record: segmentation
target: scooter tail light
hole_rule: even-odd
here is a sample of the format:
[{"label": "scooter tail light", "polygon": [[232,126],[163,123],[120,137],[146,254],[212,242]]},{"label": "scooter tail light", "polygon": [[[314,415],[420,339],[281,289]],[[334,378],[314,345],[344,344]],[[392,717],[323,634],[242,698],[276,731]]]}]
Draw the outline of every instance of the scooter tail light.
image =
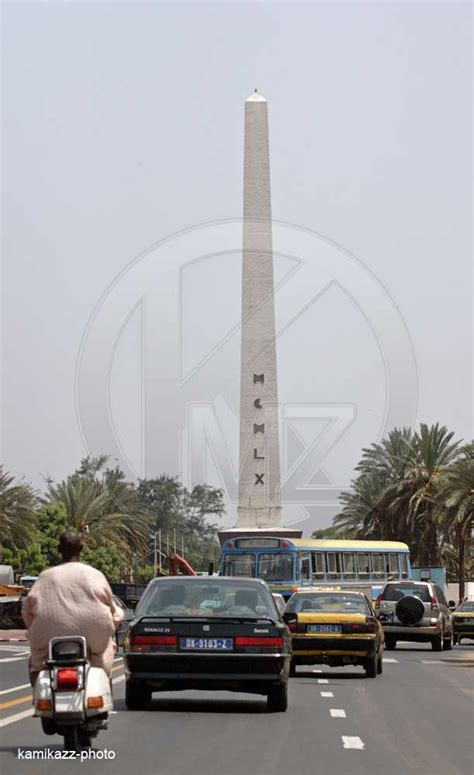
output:
[{"label": "scooter tail light", "polygon": [[92,696],[87,699],[87,708],[89,709],[96,708],[100,708],[104,706],[104,701],[102,696]]},{"label": "scooter tail light", "polygon": [[56,675],[57,689],[60,691],[77,690],[79,687],[79,672],[77,668],[63,668],[58,670],[57,671]]},{"label": "scooter tail light", "polygon": [[39,711],[48,711],[52,710],[52,704],[51,700],[47,699],[39,699],[36,703],[36,709]]}]

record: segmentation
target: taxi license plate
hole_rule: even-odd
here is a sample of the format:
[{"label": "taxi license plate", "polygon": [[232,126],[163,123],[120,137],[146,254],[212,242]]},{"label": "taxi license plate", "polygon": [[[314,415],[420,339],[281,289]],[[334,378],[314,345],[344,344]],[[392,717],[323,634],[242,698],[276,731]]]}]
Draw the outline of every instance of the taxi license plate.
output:
[{"label": "taxi license plate", "polygon": [[201,650],[224,651],[228,651],[233,649],[233,639],[207,638],[182,638],[180,641],[180,648],[186,650]]},{"label": "taxi license plate", "polygon": [[342,633],[342,626],[333,624],[311,624],[307,626],[307,632],[316,633]]}]

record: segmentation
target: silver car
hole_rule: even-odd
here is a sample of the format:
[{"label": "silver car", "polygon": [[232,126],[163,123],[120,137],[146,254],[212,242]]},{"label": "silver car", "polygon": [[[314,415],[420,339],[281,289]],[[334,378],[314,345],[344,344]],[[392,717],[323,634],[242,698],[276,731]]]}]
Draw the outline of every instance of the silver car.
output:
[{"label": "silver car", "polygon": [[430,642],[434,651],[451,649],[453,644],[453,627],[452,616],[444,594],[439,586],[431,582],[403,581],[398,582],[394,581],[386,583],[377,599],[375,607],[376,613],[383,627],[385,635],[385,649],[394,649],[398,641]]}]

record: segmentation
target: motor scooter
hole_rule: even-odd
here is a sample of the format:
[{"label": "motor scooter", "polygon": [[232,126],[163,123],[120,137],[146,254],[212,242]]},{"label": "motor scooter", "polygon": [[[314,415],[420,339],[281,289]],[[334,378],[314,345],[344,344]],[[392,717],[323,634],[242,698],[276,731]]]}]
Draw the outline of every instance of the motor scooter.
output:
[{"label": "motor scooter", "polygon": [[34,715],[40,717],[44,733],[48,735],[58,734],[64,736],[64,750],[80,752],[82,748],[90,747],[92,738],[96,737],[99,731],[107,728],[109,715],[113,709],[111,682],[105,671],[101,668],[91,666],[88,655],[86,639],[81,636],[65,636],[52,638],[49,643],[48,657],[36,680],[33,695]]}]

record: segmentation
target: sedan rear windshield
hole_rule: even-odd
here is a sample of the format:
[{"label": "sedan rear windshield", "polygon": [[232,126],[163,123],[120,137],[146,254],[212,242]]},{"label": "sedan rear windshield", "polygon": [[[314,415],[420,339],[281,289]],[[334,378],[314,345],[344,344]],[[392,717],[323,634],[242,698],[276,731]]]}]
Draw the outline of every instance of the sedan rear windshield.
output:
[{"label": "sedan rear windshield", "polygon": [[419,598],[423,602],[430,602],[431,599],[429,590],[427,586],[405,585],[388,585],[385,589],[382,595],[382,600],[393,601],[397,601],[406,596],[414,596]]},{"label": "sedan rear windshield", "polygon": [[183,579],[178,581],[160,581],[151,585],[145,593],[136,610],[136,616],[193,617],[197,616],[212,617],[277,618],[278,616],[271,594],[260,584],[244,583],[201,583]]},{"label": "sedan rear windshield", "polygon": [[362,595],[344,594],[312,594],[296,593],[290,600],[287,606],[286,611],[293,612],[309,613],[313,612],[334,613],[361,613],[368,616],[371,612],[367,602]]}]

